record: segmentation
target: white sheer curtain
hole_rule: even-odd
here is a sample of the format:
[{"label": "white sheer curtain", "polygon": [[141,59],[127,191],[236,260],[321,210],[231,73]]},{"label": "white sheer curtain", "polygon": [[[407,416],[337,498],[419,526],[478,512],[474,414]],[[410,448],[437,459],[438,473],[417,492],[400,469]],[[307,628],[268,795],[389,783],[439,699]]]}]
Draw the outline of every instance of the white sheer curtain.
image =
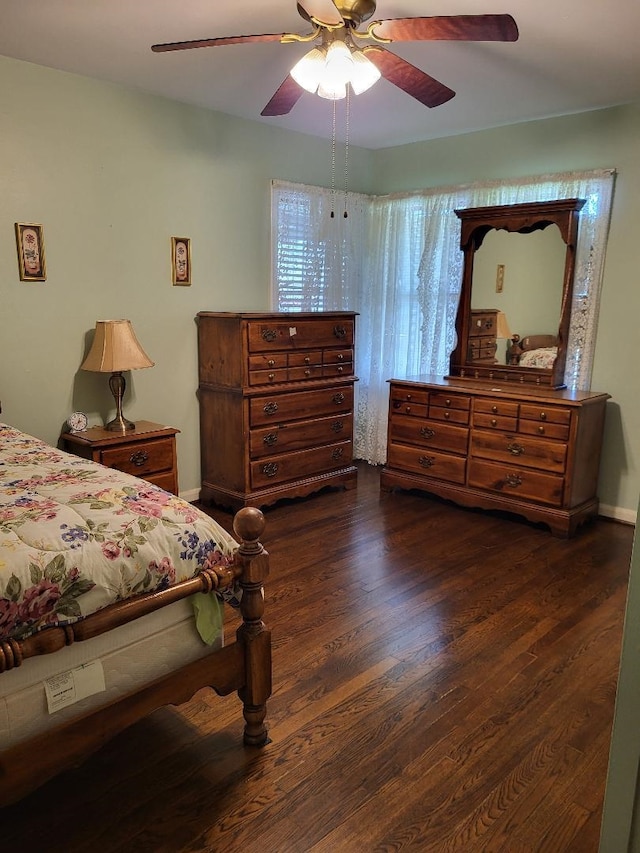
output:
[{"label": "white sheer curtain", "polygon": [[[569,334],[566,381],[569,388],[589,389],[594,351],[603,267],[614,181],[614,170],[567,173],[453,187],[379,197],[346,194],[349,217],[345,220],[339,205],[334,218],[329,217],[336,194],[320,188],[273,183],[273,310],[291,310],[281,296],[291,289],[291,272],[279,246],[300,246],[300,259],[292,258],[298,277],[296,287],[304,294],[298,310],[354,310],[360,313],[357,326],[357,401],[355,432],[355,456],[377,464],[385,461],[389,379],[421,374],[445,375],[455,343],[455,317],[460,292],[463,256],[459,245],[460,223],[454,211],[459,208],[579,197],[587,199],[580,218],[571,329]],[[299,218],[291,216],[291,205],[299,204],[304,212]]]}]

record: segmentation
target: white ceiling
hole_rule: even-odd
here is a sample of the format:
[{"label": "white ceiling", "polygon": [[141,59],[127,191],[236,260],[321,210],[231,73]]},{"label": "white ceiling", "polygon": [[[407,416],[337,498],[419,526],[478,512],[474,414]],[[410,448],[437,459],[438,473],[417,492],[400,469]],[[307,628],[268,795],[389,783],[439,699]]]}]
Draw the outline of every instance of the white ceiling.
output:
[{"label": "white ceiling", "polygon": [[[351,100],[350,143],[373,149],[473,131],[517,122],[640,101],[640,0],[407,0],[379,0],[373,19],[433,15],[511,13],[519,26],[520,38],[516,43],[427,42],[391,44],[390,49],[456,91],[455,99],[430,110],[383,79],[367,92]],[[263,119],[259,114],[297,59],[309,49],[309,45],[271,43],[234,45],[166,53],[151,53],[150,44],[234,35],[310,31],[309,25],[298,15],[295,0],[0,0],[0,54],[132,87],[196,105],[314,135],[331,136],[332,104],[306,92],[288,116]]]}]

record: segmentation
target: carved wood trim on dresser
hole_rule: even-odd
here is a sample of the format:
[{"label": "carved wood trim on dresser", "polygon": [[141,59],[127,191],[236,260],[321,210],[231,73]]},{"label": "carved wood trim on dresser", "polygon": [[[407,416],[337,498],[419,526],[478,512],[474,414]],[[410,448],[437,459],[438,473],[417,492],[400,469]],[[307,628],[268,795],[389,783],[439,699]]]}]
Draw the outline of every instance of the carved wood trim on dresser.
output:
[{"label": "carved wood trim on dresser", "polygon": [[201,464],[202,478],[200,500],[237,509],[243,506],[265,506],[280,499],[305,496],[325,486],[355,487],[358,472],[353,462],[353,429],[355,312],[256,313],[201,312],[197,315],[198,331]]},{"label": "carved wood trim on dresser", "polygon": [[469,507],[504,510],[524,516],[529,521],[546,523],[555,535],[572,536],[579,525],[598,514],[597,486],[606,404],[608,393],[575,392],[503,383],[499,388],[479,381],[441,379],[429,376],[390,381],[387,460],[381,474],[381,489],[389,491],[395,488],[420,489]]}]

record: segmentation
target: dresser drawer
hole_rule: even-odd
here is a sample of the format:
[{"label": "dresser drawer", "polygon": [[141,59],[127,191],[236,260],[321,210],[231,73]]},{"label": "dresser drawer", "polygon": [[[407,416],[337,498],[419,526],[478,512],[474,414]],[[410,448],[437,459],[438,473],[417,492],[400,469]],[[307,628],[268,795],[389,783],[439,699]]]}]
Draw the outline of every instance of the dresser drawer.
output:
[{"label": "dresser drawer", "polygon": [[419,414],[422,418],[427,414],[429,395],[427,391],[421,390],[409,390],[392,386],[390,398],[391,402],[391,407],[393,411],[401,411],[406,414]]},{"label": "dresser drawer", "polygon": [[331,471],[351,464],[353,455],[351,440],[330,445],[276,456],[269,457],[250,463],[252,488],[257,489]]},{"label": "dresser drawer", "polygon": [[497,330],[497,310],[490,310],[486,311],[478,310],[471,311],[469,333],[469,337],[488,336],[495,338]]},{"label": "dresser drawer", "polygon": [[304,366],[290,367],[288,371],[288,377],[289,381],[299,381],[308,380],[316,378],[321,378],[323,375],[323,369],[322,364],[311,364]]},{"label": "dresser drawer", "polygon": [[429,417],[435,420],[465,425],[469,423],[469,411],[458,408],[443,408],[430,404],[428,412]]},{"label": "dresser drawer", "polygon": [[469,358],[473,361],[491,361],[493,362],[497,348],[496,338],[470,338],[469,343]]},{"label": "dresser drawer", "polygon": [[571,418],[571,410],[558,407],[552,407],[538,406],[522,403],[520,409],[520,418],[545,423],[552,423],[569,425]]},{"label": "dresser drawer", "polygon": [[430,447],[463,455],[467,454],[469,429],[434,421],[423,420],[400,414],[394,414],[391,420],[391,441],[400,444],[406,443],[426,447]]},{"label": "dresser drawer", "polygon": [[328,365],[348,364],[350,368],[353,363],[353,349],[349,348],[343,349],[326,349],[323,353],[323,364]]},{"label": "dresser drawer", "polygon": [[249,371],[264,370],[269,370],[286,368],[288,365],[288,353],[275,352],[249,356]]},{"label": "dresser drawer", "polygon": [[506,416],[512,418],[518,417],[519,404],[511,401],[480,399],[475,399],[473,405],[473,410],[474,414],[479,413],[497,416]]},{"label": "dresser drawer", "polygon": [[138,441],[131,445],[122,445],[102,450],[100,454],[100,462],[109,467],[144,478],[149,474],[173,469],[174,457],[174,441],[168,438],[144,442]]},{"label": "dresser drawer", "polygon": [[435,407],[450,410],[460,410],[468,413],[471,407],[471,398],[464,395],[449,394],[436,392],[429,395],[429,401],[430,407]]},{"label": "dresser drawer", "polygon": [[249,439],[250,453],[252,459],[275,454],[299,450],[319,445],[332,443],[340,439],[352,439],[353,418],[352,414],[320,418],[308,421],[280,424],[253,430],[251,430]]},{"label": "dresser drawer", "polygon": [[521,434],[541,436],[562,441],[568,441],[570,429],[569,425],[562,424],[520,419],[519,430]]},{"label": "dresser drawer", "polygon": [[247,324],[248,346],[250,353],[274,350],[293,349],[315,349],[336,345],[352,348],[354,343],[354,320],[350,318],[299,320],[291,318],[286,321],[274,320],[252,320]]},{"label": "dresser drawer", "polygon": [[273,423],[281,423],[291,420],[304,420],[319,416],[352,412],[353,404],[353,385],[308,391],[303,391],[260,396],[250,399],[250,423],[252,427]]},{"label": "dresser drawer", "polygon": [[440,480],[461,484],[465,483],[466,458],[436,451],[429,448],[419,448],[390,443],[387,462],[388,466],[409,472],[422,474]]},{"label": "dresser drawer", "polygon": [[473,488],[490,491],[511,498],[517,498],[557,506],[562,505],[564,481],[562,477],[551,474],[541,473],[531,469],[499,464],[478,459],[471,459],[469,465],[469,474],[468,485]]},{"label": "dresser drawer", "polygon": [[249,373],[249,383],[251,386],[275,384],[286,382],[288,379],[288,371],[285,367],[284,369],[252,370]]},{"label": "dresser drawer", "polygon": [[540,440],[511,433],[495,433],[480,430],[473,432],[471,440],[471,456],[511,463],[532,468],[560,473],[564,473],[567,453],[567,447],[564,443]]},{"label": "dresser drawer", "polygon": [[483,413],[474,411],[472,424],[475,428],[479,428],[492,430],[511,431],[516,431],[518,424],[517,418]]}]

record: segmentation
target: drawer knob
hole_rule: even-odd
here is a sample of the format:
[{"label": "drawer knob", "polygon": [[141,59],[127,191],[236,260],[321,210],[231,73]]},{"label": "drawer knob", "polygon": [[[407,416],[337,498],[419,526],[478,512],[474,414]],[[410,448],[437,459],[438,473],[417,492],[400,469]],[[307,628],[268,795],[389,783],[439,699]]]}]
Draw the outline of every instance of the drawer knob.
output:
[{"label": "drawer knob", "polygon": [[275,329],[263,328],[261,334],[262,337],[265,342],[271,342],[275,341],[277,337],[277,333]]},{"label": "drawer knob", "polygon": [[444,414],[444,418],[448,420],[449,418],[450,420],[450,413],[449,411],[445,411]]},{"label": "drawer knob", "polygon": [[344,369],[345,368],[341,365],[340,364],[337,368],[337,373],[339,374],[343,373]]},{"label": "drawer knob", "polygon": [[539,425],[538,429],[538,433],[544,435],[545,433],[545,428],[543,425]]},{"label": "drawer knob", "polygon": [[522,484],[522,479],[518,475],[512,474],[507,474],[505,479],[506,484],[514,488],[516,488]]},{"label": "drawer knob", "polygon": [[340,420],[338,420],[333,422],[330,429],[336,433],[341,432],[344,428],[344,422]]},{"label": "drawer knob", "polygon": [[541,412],[540,413],[540,419],[544,421],[545,420],[547,419],[547,416],[545,412],[543,411]]},{"label": "drawer knob", "polygon": [[405,412],[406,414],[410,414],[412,410],[411,408],[412,407],[407,405],[406,407],[405,405]]},{"label": "drawer knob", "polygon": [[507,446],[508,451],[515,456],[523,455],[525,451],[525,447],[521,445],[516,442],[510,442]]},{"label": "drawer knob", "polygon": [[262,470],[264,475],[269,478],[273,477],[277,474],[278,470],[278,463],[274,462],[269,462],[262,466]]},{"label": "drawer knob", "polygon": [[268,379],[271,381],[273,381],[275,378],[275,374],[273,373],[269,373],[268,375]]},{"label": "drawer knob", "polygon": [[141,467],[147,462],[149,458],[148,454],[145,451],[139,450],[130,455],[130,461],[134,466]]},{"label": "drawer knob", "polygon": [[341,458],[344,452],[342,447],[338,448],[334,448],[332,452],[332,457],[335,461]]},{"label": "drawer knob", "polygon": [[311,370],[308,368],[307,367],[304,371],[304,375],[307,376],[311,375]]},{"label": "drawer knob", "polygon": [[435,461],[434,457],[422,456],[417,460],[421,466],[425,468],[429,468],[433,466]]},{"label": "drawer knob", "polygon": [[304,359],[304,363],[306,364],[310,364],[310,357],[308,356],[307,355]]},{"label": "drawer knob", "polygon": [[493,414],[497,414],[498,412],[498,407],[494,405],[491,410]]},{"label": "drawer knob", "polygon": [[435,431],[431,428],[423,426],[419,431],[421,436],[426,439],[432,439],[435,435]]},{"label": "drawer knob", "polygon": [[264,405],[263,410],[265,414],[270,415],[275,414],[278,410],[278,405],[275,401],[270,401]]},{"label": "drawer knob", "polygon": [[333,330],[334,336],[339,339],[344,339],[346,336],[346,328],[340,325],[336,325]]},{"label": "drawer knob", "polygon": [[450,399],[446,399],[445,404],[448,407],[452,406],[451,405],[451,401]]},{"label": "drawer knob", "polygon": [[269,367],[274,367],[275,365],[275,360],[273,359],[269,359],[267,363]]},{"label": "drawer knob", "polygon": [[491,421],[491,425],[492,427],[496,427],[497,425],[497,420],[494,418],[492,418]]},{"label": "drawer knob", "polygon": [[341,353],[340,352],[337,356],[337,360],[339,361],[343,361],[344,359],[344,355]]},{"label": "drawer knob", "polygon": [[271,446],[277,443],[278,439],[277,433],[269,433],[263,437],[263,443],[268,446]]},{"label": "drawer knob", "polygon": [[332,396],[332,401],[337,405],[339,405],[343,403],[345,399],[345,397],[344,393],[340,392],[337,393]]}]

